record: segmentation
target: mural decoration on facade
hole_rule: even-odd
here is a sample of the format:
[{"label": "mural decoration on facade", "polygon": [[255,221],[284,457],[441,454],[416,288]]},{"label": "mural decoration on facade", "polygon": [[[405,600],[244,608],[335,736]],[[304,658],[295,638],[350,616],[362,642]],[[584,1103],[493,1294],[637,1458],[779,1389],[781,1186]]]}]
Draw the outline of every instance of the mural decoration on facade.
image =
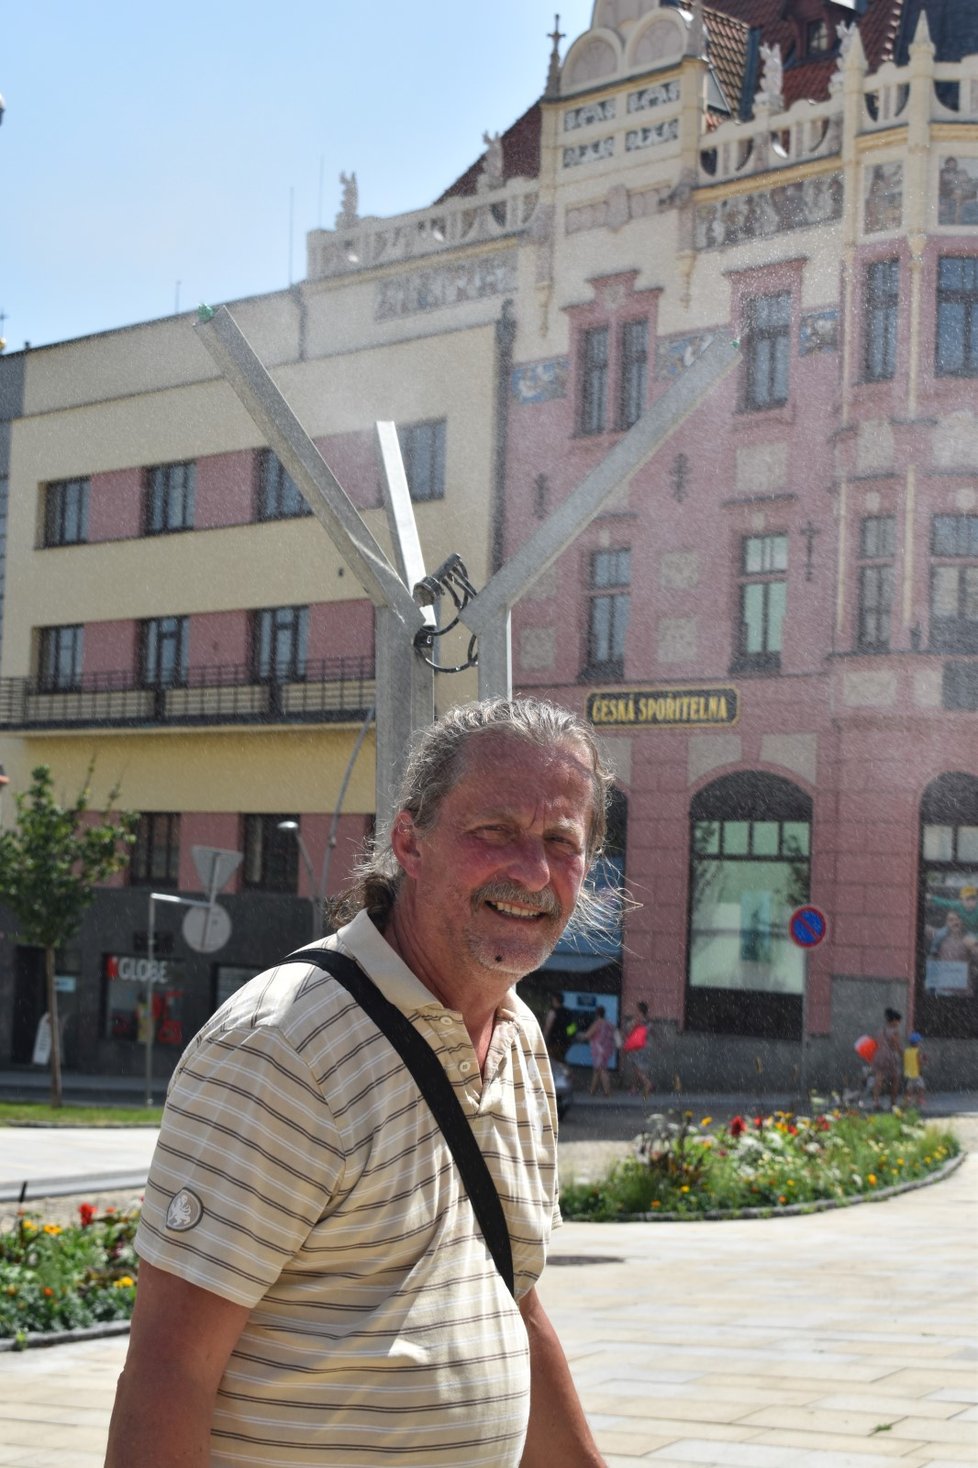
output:
[{"label": "mural decoration on facade", "polygon": [[629,114],[680,101],[680,86],[677,80],[670,81],[645,87],[627,94],[627,110]]},{"label": "mural decoration on facade", "polygon": [[839,343],[839,315],[838,308],[834,307],[802,315],[800,324],[799,355],[804,356],[824,350],[837,350]]},{"label": "mural decoration on facade", "polygon": [[631,152],[675,140],[679,134],[679,118],[672,118],[656,124],[648,125],[638,129],[629,130],[626,134],[625,143],[625,152]]},{"label": "mural decoration on facade", "polygon": [[938,223],[942,225],[978,225],[978,159],[961,159],[956,156],[948,156],[942,160],[939,177],[938,194]]},{"label": "mural decoration on facade", "polygon": [[613,120],[616,115],[616,99],[610,98],[601,101],[582,105],[568,110],[564,114],[563,124],[565,133],[600,122]]},{"label": "mural decoration on facade", "polygon": [[843,181],[841,173],[833,172],[751,194],[737,196],[701,205],[696,210],[694,246],[699,250],[725,247],[756,238],[770,238],[782,233],[840,219],[843,205]]},{"label": "mural decoration on facade", "polygon": [[511,377],[511,390],[514,400],[523,403],[539,403],[565,397],[569,374],[569,360],[566,356],[551,359],[520,365],[513,369]]},{"label": "mural decoration on facade", "polygon": [[700,332],[679,337],[659,339],[656,344],[656,361],[655,374],[657,379],[670,381],[676,378],[694,362],[712,338],[712,333]]},{"label": "mural decoration on facade", "polygon": [[867,172],[864,205],[864,233],[871,234],[900,229],[902,222],[903,187],[903,163],[886,163],[872,166]]},{"label": "mural decoration on facade", "polygon": [[379,283],[375,309],[375,320],[383,321],[503,294],[515,290],[517,285],[517,253],[511,250],[454,264],[410,272]]},{"label": "mural decoration on facade", "polygon": [[607,137],[590,143],[563,148],[563,166],[567,168],[579,166],[583,164],[612,157],[614,153],[615,137]]},{"label": "mural decoration on facade", "polygon": [[927,990],[941,995],[965,997],[975,994],[978,977],[978,869],[959,877],[950,878],[946,872],[930,871],[926,875],[924,920],[925,924],[926,954],[924,983]]}]

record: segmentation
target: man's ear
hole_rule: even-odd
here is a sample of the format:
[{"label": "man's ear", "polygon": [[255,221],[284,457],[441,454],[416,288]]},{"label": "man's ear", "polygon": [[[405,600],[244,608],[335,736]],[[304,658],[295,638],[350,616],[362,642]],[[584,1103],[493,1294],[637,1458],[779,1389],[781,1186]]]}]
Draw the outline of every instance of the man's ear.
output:
[{"label": "man's ear", "polygon": [[420,858],[418,835],[413,818],[407,810],[401,810],[394,819],[390,834],[391,849],[400,866],[407,876],[414,878],[417,874]]}]

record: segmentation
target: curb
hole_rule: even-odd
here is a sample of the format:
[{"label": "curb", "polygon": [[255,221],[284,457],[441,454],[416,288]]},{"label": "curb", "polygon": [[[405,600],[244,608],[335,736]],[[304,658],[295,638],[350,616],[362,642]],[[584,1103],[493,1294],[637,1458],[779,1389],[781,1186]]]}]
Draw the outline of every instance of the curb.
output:
[{"label": "curb", "polygon": [[0,1352],[22,1352],[32,1348],[38,1348],[111,1337],[128,1333],[130,1329],[130,1320],[118,1320],[101,1323],[90,1327],[72,1329],[61,1332],[29,1332],[19,1339],[11,1338],[0,1340]]},{"label": "curb", "polygon": [[[821,1199],[778,1207],[768,1206],[753,1208],[705,1211],[700,1213],[648,1212],[622,1215],[615,1219],[602,1221],[613,1223],[646,1222],[682,1222],[727,1221],[743,1219],[766,1219],[805,1215],[885,1201],[896,1196],[930,1186],[943,1180],[961,1166],[969,1154],[965,1149],[924,1177],[886,1187],[867,1194],[860,1194],[838,1199]],[[567,1221],[598,1222],[603,1220],[572,1219]]]}]

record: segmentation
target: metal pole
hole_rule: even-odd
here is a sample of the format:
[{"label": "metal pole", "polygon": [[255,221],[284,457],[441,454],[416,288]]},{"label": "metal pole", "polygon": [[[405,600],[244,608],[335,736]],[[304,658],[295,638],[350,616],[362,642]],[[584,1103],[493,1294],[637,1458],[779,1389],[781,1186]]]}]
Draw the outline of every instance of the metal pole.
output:
[{"label": "metal pole", "polygon": [[291,832],[295,838],[300,855],[309,880],[312,908],[312,940],[314,941],[321,936],[321,907],[320,896],[317,890],[314,872],[310,856],[302,837],[297,822],[289,820],[278,823],[278,829]]},{"label": "metal pole", "polygon": [[155,893],[149,892],[149,911],[147,945],[146,1011],[144,1021],[146,1028],[145,1051],[145,1105],[150,1108],[153,1104],[152,1083],[153,1049],[153,981],[155,922]]},{"label": "metal pole", "polygon": [[324,903],[327,894],[332,855],[336,845],[339,820],[348,786],[354,766],[375,715],[375,708],[371,707],[362,725],[354,746],[348,759],[337,797],[331,822],[321,871],[320,890],[321,899]]}]

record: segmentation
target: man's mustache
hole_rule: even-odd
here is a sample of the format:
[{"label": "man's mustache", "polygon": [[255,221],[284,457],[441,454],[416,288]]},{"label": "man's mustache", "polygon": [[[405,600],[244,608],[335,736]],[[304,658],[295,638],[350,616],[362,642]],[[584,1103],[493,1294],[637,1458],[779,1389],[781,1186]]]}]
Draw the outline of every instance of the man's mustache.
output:
[{"label": "man's mustache", "polygon": [[560,919],[563,915],[561,903],[551,888],[545,888],[539,891],[529,892],[518,884],[510,882],[495,881],[486,884],[475,892],[473,899],[473,907],[485,902],[521,905],[536,909],[548,917]]}]

